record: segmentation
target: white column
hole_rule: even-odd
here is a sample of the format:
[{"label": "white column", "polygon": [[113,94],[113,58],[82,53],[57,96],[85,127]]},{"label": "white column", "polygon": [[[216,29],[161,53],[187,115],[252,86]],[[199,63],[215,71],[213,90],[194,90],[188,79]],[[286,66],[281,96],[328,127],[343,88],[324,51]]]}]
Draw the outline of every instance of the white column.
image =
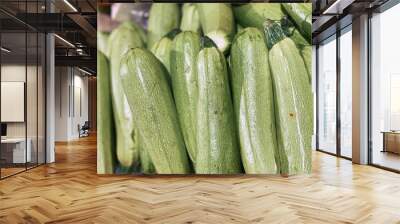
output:
[{"label": "white column", "polygon": [[[46,35],[46,79],[46,123],[46,163],[50,163],[55,162],[55,147],[54,143],[55,127],[55,48],[54,35],[50,33]],[[47,9],[47,12],[54,12],[54,7],[52,3],[48,0],[46,5]]]},{"label": "white column", "polygon": [[352,70],[353,75],[352,84],[352,93],[353,97],[352,102],[352,162],[359,164],[368,164],[368,15],[363,15],[353,20],[352,29],[352,65],[353,63]]}]

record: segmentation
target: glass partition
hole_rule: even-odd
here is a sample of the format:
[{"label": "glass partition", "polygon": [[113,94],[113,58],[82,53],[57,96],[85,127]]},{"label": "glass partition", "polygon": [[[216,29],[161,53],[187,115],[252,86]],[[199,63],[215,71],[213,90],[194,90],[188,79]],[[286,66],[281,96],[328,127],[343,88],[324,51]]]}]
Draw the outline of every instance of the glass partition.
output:
[{"label": "glass partition", "polygon": [[46,43],[45,34],[41,33],[38,33],[38,49],[37,82],[37,103],[38,101],[37,110],[37,154],[38,152],[37,160],[38,164],[44,164],[46,160],[46,154],[45,147],[46,149],[45,140],[45,110],[46,112],[45,106],[46,106],[45,102],[46,96],[45,97],[46,92],[45,90],[46,86],[45,81],[46,81],[45,77],[45,69],[46,61],[45,63],[46,58],[45,45]]},{"label": "glass partition", "polygon": [[340,155],[349,158],[353,157],[352,156],[352,38],[351,25],[341,31],[340,42]]},{"label": "glass partition", "polygon": [[30,154],[31,158],[27,165],[28,168],[32,167],[37,165],[38,161],[38,144],[37,138],[38,126],[37,121],[38,123],[38,90],[37,86],[38,82],[38,55],[38,51],[37,47],[38,43],[38,36],[36,32],[27,32],[27,51],[28,55],[27,68],[27,78],[26,82],[27,90],[27,96],[26,100],[27,108],[26,106],[27,114],[27,141],[28,145],[27,149],[32,152]]},{"label": "glass partition", "polygon": [[336,37],[335,35],[319,45],[318,52],[318,115],[318,149],[324,151],[331,153],[336,153],[336,75]]},{"label": "glass partition", "polygon": [[27,145],[26,106],[26,87],[27,68],[26,63],[27,59],[26,36],[26,32],[12,32],[8,33],[2,33],[1,38],[2,53],[1,62],[1,120],[2,128],[1,151],[2,167],[1,173],[3,178],[25,170],[27,162],[31,162],[31,153],[29,143]]},{"label": "glass partition", "polygon": [[[14,18],[15,15],[23,16],[25,12],[32,13],[40,13],[44,12],[44,1],[1,1],[0,6],[9,9],[15,9],[6,14],[0,11],[0,45],[1,49],[0,66],[1,95],[0,100],[1,141],[0,148],[0,177],[1,179],[37,166],[45,162],[45,63],[46,56],[45,47],[46,42],[45,34]],[[9,25],[11,20],[13,25]]]},{"label": "glass partition", "polygon": [[400,5],[397,5],[383,12],[375,15],[371,18],[371,41],[371,64],[372,68],[371,75],[371,96],[370,101],[371,139],[372,143],[371,147],[371,160],[372,164],[400,171],[400,105],[399,101],[400,91],[400,66],[398,54],[400,50],[400,43],[399,45],[400,33],[393,27],[398,27],[398,21],[400,21]]}]

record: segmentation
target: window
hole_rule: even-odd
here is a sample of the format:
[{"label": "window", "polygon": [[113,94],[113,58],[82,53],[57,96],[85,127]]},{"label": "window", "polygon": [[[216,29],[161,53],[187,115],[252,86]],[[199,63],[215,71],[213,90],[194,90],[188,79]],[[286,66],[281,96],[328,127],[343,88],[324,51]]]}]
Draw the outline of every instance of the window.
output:
[{"label": "window", "polygon": [[[0,178],[4,178],[37,166],[41,164],[45,163],[45,60],[46,56],[45,47],[46,41],[45,34],[34,28],[30,27],[6,13],[0,11],[0,17],[3,23],[0,23],[0,88],[1,92],[0,105],[1,116],[2,137],[0,147]],[[17,7],[21,16],[25,13],[41,13],[44,1],[25,2],[19,1],[11,1],[5,2],[1,1],[0,6],[9,6],[13,9]]]},{"label": "window", "polygon": [[352,158],[352,38],[351,25],[341,31],[340,42],[340,154],[345,157]]},{"label": "window", "polygon": [[336,75],[336,36],[333,36],[319,46],[318,51],[318,99],[318,149],[324,151],[332,153],[336,153]]},{"label": "window", "polygon": [[374,14],[371,20],[371,77],[370,118],[371,122],[370,129],[372,145],[370,156],[371,162],[376,165],[386,167],[391,169],[400,170],[400,100],[400,65],[398,55],[400,51],[400,32],[394,27],[398,27],[398,21],[400,21],[400,5],[397,5],[381,13]]}]

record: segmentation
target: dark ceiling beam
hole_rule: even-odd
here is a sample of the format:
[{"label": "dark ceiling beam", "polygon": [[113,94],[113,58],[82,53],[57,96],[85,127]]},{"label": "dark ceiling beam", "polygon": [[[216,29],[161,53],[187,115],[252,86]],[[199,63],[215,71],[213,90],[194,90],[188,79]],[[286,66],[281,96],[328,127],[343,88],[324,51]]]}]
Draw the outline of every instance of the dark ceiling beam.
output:
[{"label": "dark ceiling beam", "polygon": [[39,13],[41,14],[33,13],[20,13],[22,14],[17,14],[17,18],[25,23],[29,24],[29,26],[33,27],[43,32],[55,32],[76,31],[81,31],[82,29],[75,21],[65,14],[59,13]]},{"label": "dark ceiling beam", "polygon": [[9,18],[10,18],[17,22],[18,23],[25,25],[26,27],[34,30],[35,28],[28,23],[26,23],[26,18],[22,19],[5,9],[0,7],[0,12],[5,15]]},{"label": "dark ceiling beam", "polygon": [[81,27],[84,32],[88,35],[88,37],[86,41],[92,46],[96,46],[96,28],[91,25],[86,18],[79,14],[68,14],[68,17]]},{"label": "dark ceiling beam", "polygon": [[[337,30],[339,30],[351,24],[352,20],[357,17],[364,13],[371,11],[389,1],[387,0],[342,0],[335,5],[332,4],[323,8],[316,12],[313,12],[313,20],[312,28],[313,44],[317,44],[329,37],[335,34]],[[323,12],[330,12],[324,15]]]},{"label": "dark ceiling beam", "polygon": [[324,14],[330,14],[334,15],[343,14],[343,11],[354,2],[356,1],[354,0],[335,0],[337,1],[332,1],[332,3],[327,6],[323,11]]},{"label": "dark ceiling beam", "polygon": [[93,10],[94,11],[96,12],[97,11],[95,6],[88,0],[86,0],[87,3]]},{"label": "dark ceiling beam", "polygon": [[55,56],[55,66],[60,66],[77,67],[86,68],[85,70],[91,71],[89,72],[96,75],[97,69],[97,59],[89,56]]},{"label": "dark ceiling beam", "polygon": [[[81,32],[85,33],[85,41],[89,46],[94,47],[97,45],[96,40],[96,19],[90,19],[97,14],[95,13],[85,13],[85,17],[80,13],[39,13],[41,14],[33,13],[18,13],[15,18],[9,19],[0,19],[3,25],[2,29],[7,30],[14,30],[19,27],[22,28],[26,24],[33,29],[43,32]],[[21,26],[17,26],[20,22]],[[18,21],[12,21],[16,19]]]},{"label": "dark ceiling beam", "polygon": [[96,67],[96,58],[89,56],[55,56],[55,65],[58,66],[75,66],[92,67]]}]

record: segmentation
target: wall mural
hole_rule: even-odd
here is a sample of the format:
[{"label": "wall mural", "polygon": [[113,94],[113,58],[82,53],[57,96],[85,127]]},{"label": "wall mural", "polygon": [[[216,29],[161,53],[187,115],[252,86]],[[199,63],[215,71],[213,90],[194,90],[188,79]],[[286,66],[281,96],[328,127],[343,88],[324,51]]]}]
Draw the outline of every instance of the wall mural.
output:
[{"label": "wall mural", "polygon": [[115,3],[111,5],[100,5],[98,30],[98,104],[98,155],[97,170],[99,174],[243,174],[280,174],[284,176],[311,172],[311,143],[313,131],[313,100],[311,86],[311,3],[260,3],[238,4],[216,3]]}]

